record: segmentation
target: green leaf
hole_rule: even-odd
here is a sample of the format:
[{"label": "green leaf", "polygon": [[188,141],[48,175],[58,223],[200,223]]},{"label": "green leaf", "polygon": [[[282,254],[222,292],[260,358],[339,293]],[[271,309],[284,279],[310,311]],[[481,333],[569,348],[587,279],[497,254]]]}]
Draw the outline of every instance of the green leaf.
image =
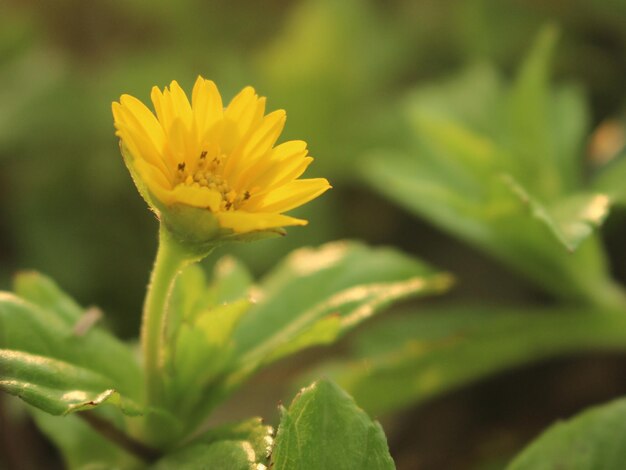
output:
[{"label": "green leaf", "polygon": [[304,470],[349,469],[395,469],[394,464],[389,452],[383,430],[377,422],[373,422],[355,403],[353,399],[337,386],[331,382],[323,380],[303,389],[293,401],[288,409],[282,409],[281,419],[272,456],[272,469],[277,470],[290,470],[296,468]]},{"label": "green leaf", "polygon": [[306,330],[296,335],[289,341],[277,346],[265,359],[265,362],[269,363],[279,359],[296,353],[302,350],[313,346],[331,344],[336,341],[341,333],[342,327],[342,321],[339,315],[330,315],[316,321]]},{"label": "green leaf", "polygon": [[18,351],[0,349],[0,390],[17,396],[26,402],[53,415],[62,415],[97,407],[105,403],[116,404],[126,415],[135,416],[143,413],[142,409],[131,400],[121,396],[111,380],[92,371],[62,361]]},{"label": "green leaf", "polygon": [[557,239],[571,251],[575,251],[583,240],[587,238],[595,229],[601,226],[608,214],[610,201],[608,196],[600,193],[590,194],[579,193],[559,200],[552,207],[548,207],[530,194],[510,175],[503,175],[503,179],[520,201],[527,204],[533,216],[544,224],[554,234]]},{"label": "green leaf", "polygon": [[[30,409],[38,428],[60,449],[67,469],[117,469],[140,468],[140,462],[130,454],[102,436],[76,415],[68,415],[60,418],[36,409]],[[104,411],[101,407],[99,410]]]},{"label": "green leaf", "polygon": [[170,301],[170,315],[169,326],[171,339],[175,337],[182,322],[192,322],[197,314],[211,309],[217,306],[247,297],[248,290],[252,284],[252,277],[248,270],[239,262],[230,256],[225,256],[216,263],[211,283],[207,285],[207,279],[202,268],[198,265],[192,265],[186,268],[178,277]]},{"label": "green leaf", "polygon": [[251,274],[245,266],[238,260],[230,256],[224,256],[216,263],[209,291],[215,305],[231,302],[247,296],[249,290],[253,283],[253,279]]},{"label": "green leaf", "polygon": [[[172,401],[177,410],[189,410],[189,426],[197,426],[211,410],[260,367],[309,347],[328,344],[393,302],[413,296],[438,293],[447,289],[451,282],[450,275],[439,273],[420,262],[389,248],[371,248],[355,242],[335,242],[316,248],[306,248],[295,251],[281,263],[259,285],[248,290],[253,305],[240,317],[241,309],[228,313],[235,303],[225,304],[221,313],[232,317],[227,327],[218,325],[220,309],[206,310],[206,319],[211,326],[206,328],[221,338],[210,351],[198,325],[189,325],[189,329],[181,327],[177,348],[188,348],[187,360],[181,362],[179,368],[187,367],[183,362],[189,360],[194,364],[188,368],[197,370],[196,374],[186,373],[187,380],[195,381],[204,374],[207,358],[220,356],[228,358],[225,363],[220,360],[218,369],[209,368],[212,381],[207,383],[202,392],[196,395],[189,394],[194,384],[180,382],[177,388],[181,403],[189,401],[189,406]],[[202,395],[202,402],[195,400]]]},{"label": "green leaf", "polygon": [[[392,153],[370,155],[365,164],[368,179],[374,187],[400,205],[429,220],[445,230],[464,239],[517,270],[542,288],[563,299],[589,303],[623,305],[623,296],[608,276],[606,265],[596,237],[591,237],[583,244],[579,238],[573,240],[581,244],[574,253],[559,249],[554,234],[545,223],[533,216],[529,206],[513,193],[499,173],[484,179],[480,192],[457,191],[458,184],[447,180],[445,176],[422,159],[412,159],[405,155]],[[576,219],[568,220],[566,216],[560,216],[559,223],[565,227],[581,226],[580,210]],[[562,204],[567,204],[568,199],[563,199]],[[560,212],[559,204],[553,205]],[[589,223],[582,222],[583,227]]]},{"label": "green leaf", "polygon": [[35,271],[24,271],[15,276],[13,283],[13,289],[16,294],[25,300],[53,312],[67,324],[73,325],[80,319],[83,314],[83,309],[74,302],[71,298],[61,291],[57,285],[49,278]]},{"label": "green leaf", "polygon": [[214,304],[212,299],[206,299],[208,290],[206,277],[202,268],[196,264],[192,264],[183,270],[179,275],[174,285],[169,303],[168,333],[171,338],[176,337],[179,326],[187,319],[192,319],[198,310]]},{"label": "green leaf", "polygon": [[244,299],[238,301],[221,305],[197,314],[191,319],[181,325],[174,343],[168,352],[167,364],[170,375],[170,400],[173,409],[180,413],[193,412],[193,406],[203,398],[202,388],[227,367],[232,358],[234,346],[232,339],[232,332],[243,315],[248,311],[250,304],[248,300]]},{"label": "green leaf", "polygon": [[[467,180],[466,184],[473,180],[487,176],[490,169],[497,164],[497,159],[502,151],[497,146],[494,141],[483,135],[479,134],[447,117],[437,115],[430,110],[423,110],[419,108],[414,111],[414,119],[418,129],[426,138],[433,151],[438,154],[445,155],[450,164],[446,170],[459,173],[453,176],[461,180]],[[459,172],[461,168],[472,170],[477,174],[471,176],[467,175],[465,177]],[[477,186],[474,190],[480,190]]]},{"label": "green leaf", "polygon": [[[138,405],[141,395],[142,375],[134,353],[123,343],[94,323],[99,317],[98,311],[92,308],[85,311],[57,287],[51,280],[37,273],[22,273],[15,279],[15,289],[24,298],[8,293],[0,293],[0,389],[19,397],[26,402],[48,413],[59,415],[99,407],[104,404],[113,405],[127,416],[136,416],[147,412]],[[147,410],[151,412],[163,413],[155,410]]]},{"label": "green leaf", "polygon": [[622,398],[604,405],[593,407],[567,421],[558,423],[551,427],[525,449],[506,469],[511,470],[556,470],[560,469],[577,470],[619,470],[623,468],[626,461],[626,446],[624,446],[624,437],[626,433],[626,399]]},{"label": "green leaf", "polygon": [[213,428],[194,439],[193,443],[199,443],[210,444],[221,440],[242,441],[249,442],[253,449],[256,455],[256,461],[259,463],[267,464],[273,448],[274,440],[274,430],[272,426],[263,424],[262,418],[256,417],[238,423],[228,424]]},{"label": "green leaf", "polygon": [[569,85],[562,85],[557,88],[550,85],[550,73],[551,63],[558,37],[558,31],[555,27],[547,26],[540,31],[528,56],[523,63],[509,93],[507,107],[508,122],[504,134],[507,139],[507,146],[515,151],[515,159],[514,163],[519,173],[515,176],[540,197],[551,199],[575,190],[582,185],[582,159],[585,134],[588,130],[588,112],[580,88]]},{"label": "green leaf", "polygon": [[170,406],[179,414],[194,413],[194,406],[203,399],[204,388],[230,364],[233,356],[234,345],[232,334],[241,317],[246,313],[250,305],[248,295],[252,282],[251,275],[245,267],[233,258],[226,256],[216,263],[211,281],[207,284],[207,279],[202,268],[197,265],[188,266],[179,276],[174,287],[169,307],[168,340],[166,355],[167,381]]},{"label": "green leaf", "polygon": [[[572,175],[568,172],[564,176],[557,163],[557,153],[551,127],[551,96],[549,82],[549,74],[550,64],[558,33],[555,28],[549,27],[542,30],[528,56],[522,65],[516,80],[511,89],[509,97],[509,108],[510,124],[507,128],[511,146],[519,155],[518,178],[526,183],[533,182],[537,192],[543,196],[561,194],[566,183],[560,178]],[[541,172],[536,171],[541,167]]]},{"label": "green leaf", "polygon": [[565,84],[553,90],[552,97],[551,122],[550,127],[554,143],[556,164],[560,173],[560,179],[564,182],[563,187],[569,190],[574,191],[582,186],[583,162],[584,150],[587,144],[587,135],[590,129],[589,118],[591,114],[588,108],[586,97],[579,87]]},{"label": "green leaf", "polygon": [[240,369],[250,371],[260,365],[316,344],[327,344],[394,301],[413,296],[440,292],[450,285],[450,276],[437,273],[427,266],[396,251],[388,248],[373,249],[355,242],[338,242],[328,244],[316,249],[304,248],[293,253],[273,271],[259,286],[256,303],[243,318],[235,330],[233,338]]},{"label": "green leaf", "polygon": [[225,470],[257,470],[256,461],[256,456],[250,444],[245,441],[235,441],[225,440],[209,444],[196,444],[177,451],[167,456],[152,467],[155,470],[176,470],[178,469],[187,470],[224,469]]},{"label": "green leaf", "polygon": [[568,85],[555,87],[549,83],[549,65],[556,38],[556,30],[547,27],[540,35],[514,82],[507,86],[489,66],[473,67],[446,83],[421,87],[407,96],[405,116],[412,137],[405,149],[378,150],[366,157],[362,167],[366,179],[376,189],[403,207],[500,259],[555,296],[571,302],[581,302],[598,307],[624,308],[626,301],[618,286],[611,280],[606,261],[594,229],[602,224],[608,212],[611,194],[585,188],[581,177],[582,169],[583,138],[587,127],[587,113],[582,95],[577,88]]},{"label": "green leaf", "polygon": [[304,382],[310,377],[322,374],[331,378],[353,395],[359,404],[374,415],[396,411],[503,370],[534,361],[582,351],[626,350],[626,319],[622,312],[610,313],[571,309],[543,310],[478,307],[470,308],[442,309],[389,319],[362,333],[356,338],[350,360],[330,363],[307,375],[300,383]]},{"label": "green leaf", "polygon": [[[456,190],[462,183],[448,181],[449,177],[440,170],[421,158],[413,158],[402,153],[381,151],[370,155],[364,163],[365,177],[374,188],[401,206],[432,221],[447,230],[482,246],[495,248],[489,244],[492,238],[490,227],[485,222],[483,213],[488,210],[487,201],[480,194],[467,191],[461,193]],[[473,173],[461,171],[463,179]],[[489,186],[490,181],[486,180],[483,186]],[[477,183],[471,182],[467,184],[477,187]]]},{"label": "green leaf", "polygon": [[142,375],[134,352],[126,345],[98,325],[93,323],[98,320],[99,313],[97,309],[84,310],[62,291],[48,278],[38,273],[31,272],[19,274],[15,280],[15,290],[20,297],[7,293],[0,293],[0,348],[12,349],[66,361],[77,366],[91,370],[111,379],[115,388],[125,395],[138,400],[141,392]]},{"label": "green leaf", "polygon": [[[242,315],[246,313],[250,305],[246,299],[218,306],[213,309],[198,314],[191,322],[183,324],[172,352],[172,367],[176,374],[183,378],[190,378],[200,373],[206,381],[219,370],[219,364],[215,361],[226,361],[231,344],[231,335]],[[211,360],[213,364],[206,364]]]},{"label": "green leaf", "polygon": [[263,425],[260,418],[254,418],[240,423],[222,426],[211,430],[197,438],[190,444],[161,460],[154,468],[158,470],[173,469],[194,469],[218,468],[226,470],[233,469],[258,470],[266,467],[273,444],[273,429],[269,426]]},{"label": "green leaf", "polygon": [[470,66],[455,76],[445,81],[422,85],[407,96],[407,113],[410,123],[417,129],[420,124],[420,120],[428,116],[438,119],[464,124],[464,126],[481,134],[489,134],[501,124],[501,117],[498,113],[494,113],[502,99],[504,91],[502,78],[496,69],[488,63],[479,63]]},{"label": "green leaf", "polygon": [[623,183],[626,181],[626,151],[605,165],[595,177],[593,181],[593,187],[597,190],[605,193],[610,197],[611,201],[622,205],[626,205],[626,184]]}]

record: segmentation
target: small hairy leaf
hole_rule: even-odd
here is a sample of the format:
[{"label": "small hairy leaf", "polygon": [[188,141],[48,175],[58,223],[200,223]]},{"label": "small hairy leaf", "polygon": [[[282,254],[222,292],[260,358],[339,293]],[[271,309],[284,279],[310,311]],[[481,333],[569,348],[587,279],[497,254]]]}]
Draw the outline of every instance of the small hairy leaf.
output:
[{"label": "small hairy leaf", "polygon": [[380,425],[370,419],[364,411],[359,408],[348,394],[331,382],[322,380],[302,390],[287,409],[282,408],[281,419],[272,456],[272,470],[289,470],[297,468],[304,470],[325,470],[331,468],[337,470],[368,469],[395,469],[394,464],[389,452],[384,433]]},{"label": "small hairy leaf", "polygon": [[186,268],[178,277],[170,301],[170,311],[169,330],[172,337],[176,336],[178,328],[183,321],[191,322],[199,312],[204,312],[222,304],[231,302],[247,297],[248,291],[252,283],[252,276],[243,265],[232,257],[226,256],[219,260],[214,269],[213,276],[209,284],[203,270],[199,265],[192,265]]},{"label": "small hairy leaf", "polygon": [[624,437],[626,433],[626,399],[622,398],[610,403],[591,408],[567,421],[558,423],[552,426],[533,442],[509,465],[508,470],[557,470],[561,469],[576,470],[594,470],[598,469],[613,470],[622,470],[626,461],[626,446],[624,446]]},{"label": "small hairy leaf", "polygon": [[181,413],[188,411],[199,401],[203,399],[203,387],[223,371],[231,363],[233,352],[232,332],[239,321],[249,308],[250,304],[248,300],[243,299],[238,301],[221,305],[197,314],[180,326],[174,344],[170,346],[168,362],[170,389],[170,400],[174,409]]}]

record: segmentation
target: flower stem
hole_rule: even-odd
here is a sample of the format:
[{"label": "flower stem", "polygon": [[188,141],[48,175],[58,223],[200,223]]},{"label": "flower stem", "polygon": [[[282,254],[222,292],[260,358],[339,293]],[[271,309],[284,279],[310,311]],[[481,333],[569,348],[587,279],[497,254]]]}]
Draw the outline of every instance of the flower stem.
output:
[{"label": "flower stem", "polygon": [[165,228],[161,226],[159,234],[159,245],[144,304],[141,334],[141,340],[144,364],[146,392],[146,398],[148,405],[160,405],[163,400],[163,389],[162,372],[168,303],[177,275],[192,259],[169,235]]}]

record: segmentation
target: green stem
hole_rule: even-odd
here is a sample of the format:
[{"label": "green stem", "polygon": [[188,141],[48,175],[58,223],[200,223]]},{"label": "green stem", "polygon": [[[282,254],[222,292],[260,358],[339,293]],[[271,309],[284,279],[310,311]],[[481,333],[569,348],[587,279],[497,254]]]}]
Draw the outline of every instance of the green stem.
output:
[{"label": "green stem", "polygon": [[192,259],[169,235],[162,225],[159,234],[159,246],[145,300],[143,314],[141,333],[141,340],[144,364],[147,405],[159,405],[163,399],[163,391],[162,372],[168,303],[177,275]]},{"label": "green stem", "polygon": [[76,414],[76,415],[81,418],[96,431],[109,440],[129,453],[143,461],[148,463],[153,462],[159,457],[159,453],[154,449],[135,439],[121,431],[109,421],[100,417],[99,415],[92,411],[84,411]]}]

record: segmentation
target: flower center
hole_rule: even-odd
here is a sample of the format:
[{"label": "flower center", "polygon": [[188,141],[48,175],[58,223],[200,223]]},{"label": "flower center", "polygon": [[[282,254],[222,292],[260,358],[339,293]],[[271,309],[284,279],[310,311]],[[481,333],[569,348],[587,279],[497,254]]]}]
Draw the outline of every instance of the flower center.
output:
[{"label": "flower center", "polygon": [[222,201],[220,206],[220,210],[225,211],[238,209],[243,202],[250,198],[250,194],[247,190],[241,194],[231,188],[226,179],[222,176],[224,163],[227,155],[221,154],[210,158],[207,151],[202,151],[193,170],[189,168],[185,162],[178,163],[176,180],[177,184],[184,184],[191,187],[206,187],[220,193],[222,197]]}]

